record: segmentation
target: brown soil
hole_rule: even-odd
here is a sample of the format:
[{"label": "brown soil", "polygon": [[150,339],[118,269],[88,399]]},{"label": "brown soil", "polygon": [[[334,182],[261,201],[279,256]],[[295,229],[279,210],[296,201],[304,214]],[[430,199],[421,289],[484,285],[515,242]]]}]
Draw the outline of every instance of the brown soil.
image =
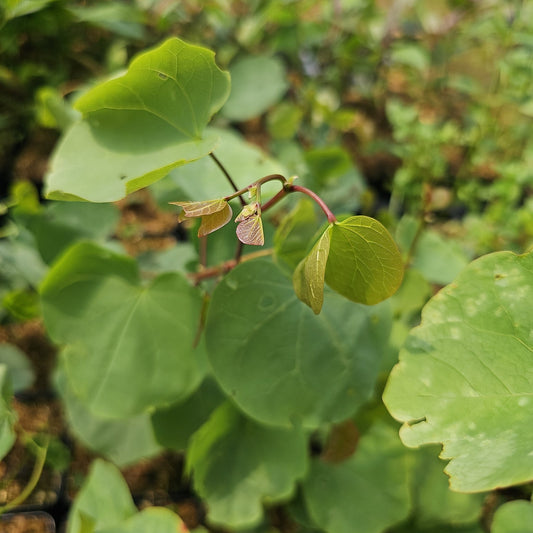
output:
[{"label": "brown soil", "polygon": [[40,512],[34,512],[36,513],[31,513],[7,515],[0,517],[0,531],[3,533],[53,533],[56,531],[54,521],[52,517],[46,513]]}]

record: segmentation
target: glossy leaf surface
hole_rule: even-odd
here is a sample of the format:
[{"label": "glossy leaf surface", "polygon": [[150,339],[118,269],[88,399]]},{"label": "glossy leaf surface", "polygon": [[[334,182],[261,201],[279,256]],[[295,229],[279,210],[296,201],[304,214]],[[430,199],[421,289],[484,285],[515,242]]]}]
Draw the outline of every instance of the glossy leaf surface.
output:
[{"label": "glossy leaf surface", "polygon": [[393,429],[381,423],[374,425],[361,439],[354,455],[349,459],[339,464],[330,464],[316,459],[312,464],[310,473],[303,484],[304,499],[311,516],[322,530],[338,533],[381,533],[391,526],[407,518],[411,505],[408,481],[407,455],[405,450]]},{"label": "glossy leaf surface", "polygon": [[248,419],[227,401],[213,413],[210,418],[192,437],[187,457],[188,469],[192,470],[195,489],[207,501],[209,522],[232,528],[250,527],[259,523],[263,514],[262,501],[274,502],[287,498],[293,493],[296,481],[304,476],[307,465],[307,441],[305,433],[300,429],[289,429],[268,427]]},{"label": "glossy leaf surface", "polygon": [[400,354],[400,363],[392,370],[384,395],[384,401],[393,416],[404,423],[400,437],[409,447],[429,443],[443,443],[442,458],[451,460],[446,468],[453,489],[461,491],[482,491],[527,481],[533,478],[533,457],[531,453],[533,438],[533,387],[531,302],[533,298],[533,253],[519,256],[505,251],[485,256],[471,263],[454,282],[435,296],[423,309],[421,325],[412,331]]},{"label": "glossy leaf surface", "polygon": [[203,138],[203,131],[213,113],[217,111],[227,98],[230,84],[228,75],[216,66],[213,53],[207,49],[187,44],[176,38],[171,38],[158,47],[142,54],[132,61],[127,73],[121,77],[107,81],[89,91],[78,100],[76,106],[84,115],[84,120],[77,123],[68,131],[56,150],[51,163],[51,171],[47,178],[46,195],[54,199],[80,199],[97,202],[108,202],[117,200],[164,177],[172,168],[203,157],[214,148],[216,141],[214,137]]},{"label": "glossy leaf surface", "polygon": [[291,282],[274,263],[264,260],[247,261],[235,268],[219,283],[213,295],[206,324],[206,339],[209,358],[216,378],[224,389],[246,413],[266,423],[287,426],[297,422],[313,428],[326,421],[339,421],[348,417],[371,396],[382,355],[387,345],[390,328],[390,310],[388,305],[370,308],[354,304],[330,291],[326,296],[322,313],[317,316],[295,296]]},{"label": "glossy leaf surface", "polygon": [[327,284],[336,291],[352,301],[369,305],[373,305],[391,296],[398,288],[401,283],[403,275],[403,265],[400,253],[392,238],[384,226],[376,220],[365,216],[355,216],[334,224],[331,228],[330,247],[325,276]]},{"label": "glossy leaf surface", "polygon": [[130,417],[146,411],[154,406],[176,401],[189,395],[203,378],[203,349],[194,347],[202,303],[202,295],[177,273],[162,274],[146,285],[141,284],[135,262],[130,258],[112,253],[89,243],[79,243],[68,250],[54,266],[43,283],[41,291],[44,317],[48,332],[57,343],[71,345],[72,349],[65,359],[65,368],[68,379],[75,393],[90,410],[99,415],[114,417]]}]

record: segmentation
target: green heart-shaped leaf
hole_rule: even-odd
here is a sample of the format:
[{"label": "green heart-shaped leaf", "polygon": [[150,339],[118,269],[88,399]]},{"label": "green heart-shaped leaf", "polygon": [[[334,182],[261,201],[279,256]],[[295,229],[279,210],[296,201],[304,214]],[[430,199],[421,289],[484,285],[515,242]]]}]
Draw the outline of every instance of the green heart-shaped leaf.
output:
[{"label": "green heart-shaped leaf", "polygon": [[400,286],[403,276],[403,264],[400,252],[386,228],[376,220],[365,216],[355,216],[332,225],[331,230],[329,254],[325,274],[326,283],[333,289],[352,301],[369,305],[373,305],[391,296]]},{"label": "green heart-shaped leaf", "polygon": [[155,406],[177,401],[193,392],[201,380],[205,371],[202,362],[204,358],[202,346],[194,347],[201,314],[202,295],[177,273],[162,274],[146,285],[141,284],[136,263],[130,258],[118,255],[92,244],[82,242],[71,247],[51,269],[41,288],[43,314],[48,332],[57,343],[70,345],[71,349],[65,355],[65,371],[75,394],[91,411],[102,416],[129,417],[145,412]]},{"label": "green heart-shaped leaf", "polygon": [[289,427],[298,422],[313,429],[322,423],[344,420],[355,412],[372,394],[381,359],[386,350],[391,324],[390,309],[388,305],[368,307],[355,304],[330,291],[326,295],[322,312],[318,317],[295,296],[292,284],[279,267],[267,260],[253,260],[241,264],[224,277],[213,293],[206,324],[206,341],[210,361],[216,378],[222,387],[246,413],[265,423]]},{"label": "green heart-shaped leaf", "polygon": [[207,155],[215,147],[216,137],[202,138],[204,129],[211,117],[222,105],[229,95],[229,75],[216,67],[213,51],[187,44],[176,38],[171,38],[158,47],[140,55],[133,60],[126,74],[95,87],[79,99],[76,106],[84,115],[84,120],[74,124],[59,144],[52,159],[51,170],[46,179],[46,193],[49,198],[62,199],[80,199],[98,202],[108,202],[117,200],[164,177],[171,169]]}]

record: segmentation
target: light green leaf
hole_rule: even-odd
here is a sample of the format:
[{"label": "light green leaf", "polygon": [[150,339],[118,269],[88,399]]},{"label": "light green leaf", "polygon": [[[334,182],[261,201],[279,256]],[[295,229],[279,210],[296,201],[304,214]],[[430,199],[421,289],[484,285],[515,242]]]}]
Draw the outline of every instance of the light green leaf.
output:
[{"label": "light green leaf", "polygon": [[44,320],[49,334],[59,344],[68,344],[73,347],[65,358],[65,371],[76,395],[94,414],[113,417],[129,417],[145,412],[155,406],[177,401],[193,392],[205,373],[203,349],[201,345],[194,349],[194,344],[199,324],[202,301],[201,293],[177,273],[162,274],[146,285],[141,285],[136,264],[131,258],[118,255],[92,244],[82,242],[71,247],[51,269],[41,288]]},{"label": "light green leaf", "polygon": [[13,391],[16,392],[30,387],[34,379],[34,372],[27,356],[16,346],[6,343],[0,343],[0,365],[6,365],[7,369],[7,373],[11,382]]},{"label": "light green leaf", "polygon": [[215,65],[213,53],[206,49],[188,44],[172,37],[157,48],[142,54],[132,61],[128,71],[124,76],[105,82],[89,91],[77,101],[76,106],[84,115],[85,119],[73,125],[59,144],[52,159],[51,170],[46,179],[46,196],[56,199],[79,199],[97,202],[108,202],[117,200],[164,177],[172,168],[200,158],[208,154],[216,144],[215,137],[202,138],[204,129],[211,117],[223,104],[229,92],[229,76]]},{"label": "light green leaf", "polygon": [[74,501],[70,511],[67,526],[67,533],[81,533],[83,529],[83,524],[92,523],[95,530],[113,527],[119,525],[125,520],[135,515],[136,511],[128,486],[115,466],[102,460],[98,459],[93,462],[88,476]]},{"label": "light green leaf", "polygon": [[10,405],[12,393],[11,385],[8,374],[8,368],[6,364],[0,362],[0,460],[8,453],[15,441],[14,425],[17,417]]},{"label": "light green leaf", "polygon": [[207,420],[212,411],[224,401],[225,397],[212,379],[208,377],[192,395],[184,401],[176,403],[167,407],[163,407],[154,412],[151,417],[151,421],[155,437],[160,444],[166,448],[181,451],[187,449],[189,438]]},{"label": "light green leaf", "polygon": [[222,114],[231,120],[242,121],[258,116],[280,100],[288,87],[284,66],[279,59],[263,56],[250,56],[239,60],[229,68],[232,81],[232,90],[230,96],[222,109]]},{"label": "light green leaf", "polygon": [[403,265],[400,253],[392,238],[384,226],[376,220],[365,216],[354,216],[331,226],[330,247],[326,270],[326,281],[329,286],[350,300],[369,305],[373,305],[391,296],[400,286],[403,276]]},{"label": "light green leaf", "polygon": [[262,503],[279,501],[290,497],[295,488],[295,482],[304,476],[307,466],[307,441],[305,433],[299,428],[281,429],[261,425],[243,416],[227,401],[213,413],[210,418],[192,437],[187,456],[187,468],[192,471],[195,490],[207,502],[209,522],[232,528],[251,527],[259,523],[263,515]]},{"label": "light green leaf", "polygon": [[30,14],[42,10],[48,5],[54,2],[56,0],[5,0],[5,14],[6,20]]},{"label": "light green leaf", "polygon": [[[61,397],[63,406],[70,430],[78,440],[91,450],[112,461],[118,466],[122,467],[140,460],[154,455],[161,451],[154,437],[149,414],[143,414],[130,418],[114,419],[99,417],[88,410],[80,400],[76,397],[69,384],[64,370],[61,365],[56,374],[55,385]],[[62,357],[68,357],[68,351],[73,348],[67,347]]]},{"label": "light green leaf", "polygon": [[492,522],[491,533],[528,533],[533,531],[533,502],[528,502],[524,500],[517,500],[506,503],[497,509]]},{"label": "light green leaf", "polygon": [[312,464],[310,473],[303,483],[303,491],[306,504],[311,516],[321,529],[338,533],[381,533],[393,525],[407,518],[411,504],[408,484],[406,452],[393,429],[381,423],[376,423],[361,439],[354,455],[349,459],[339,464],[330,464],[316,459]]},{"label": "light green leaf", "polygon": [[400,354],[400,363],[392,370],[383,398],[392,415],[404,423],[400,435],[406,446],[417,446],[428,443],[443,443],[442,458],[451,460],[446,469],[453,490],[470,492],[487,490],[528,481],[533,478],[533,457],[530,452],[533,439],[533,412],[530,407],[533,400],[532,330],[531,303],[533,299],[533,253],[519,256],[507,251],[485,256],[471,263],[452,284],[442,290],[424,307],[421,325],[412,331]]},{"label": "light green leaf", "polygon": [[209,358],[216,378],[224,390],[248,414],[265,423],[289,427],[298,422],[313,429],[322,423],[344,420],[356,411],[371,395],[382,356],[387,346],[391,324],[390,309],[388,305],[371,308],[354,304],[331,292],[327,292],[322,313],[317,316],[295,296],[291,282],[275,264],[266,260],[253,260],[241,264],[224,277],[214,292],[208,313],[206,328],[206,340]]},{"label": "light green leaf", "polygon": [[319,314],[322,308],[324,296],[324,281],[330,246],[330,242],[332,227],[329,225],[307,256],[300,262],[295,271],[293,277],[293,284],[295,292],[299,299],[309,306],[315,314]]}]

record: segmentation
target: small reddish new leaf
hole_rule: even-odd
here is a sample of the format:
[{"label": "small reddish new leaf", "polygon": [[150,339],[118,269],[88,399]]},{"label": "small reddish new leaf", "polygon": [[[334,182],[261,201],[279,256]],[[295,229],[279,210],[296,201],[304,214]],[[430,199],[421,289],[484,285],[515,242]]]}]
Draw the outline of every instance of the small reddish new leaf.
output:
[{"label": "small reddish new leaf", "polygon": [[260,215],[260,207],[258,203],[253,203],[245,206],[243,208],[237,217],[236,216],[235,222],[241,222],[251,217],[255,216]]},{"label": "small reddish new leaf", "polygon": [[207,235],[215,231],[220,228],[226,224],[231,220],[232,216],[232,210],[229,204],[227,202],[223,210],[210,214],[201,217],[201,223],[198,232],[198,237],[202,237]]},{"label": "small reddish new leaf", "polygon": [[256,245],[260,246],[264,244],[264,238],[262,220],[260,214],[249,216],[249,217],[241,221],[237,227],[236,232],[238,238],[243,244]]},{"label": "small reddish new leaf", "polygon": [[221,199],[202,201],[194,201],[172,202],[169,203],[183,208],[183,216],[186,218],[195,218],[213,214],[225,210],[229,203],[225,199],[221,198]]}]

